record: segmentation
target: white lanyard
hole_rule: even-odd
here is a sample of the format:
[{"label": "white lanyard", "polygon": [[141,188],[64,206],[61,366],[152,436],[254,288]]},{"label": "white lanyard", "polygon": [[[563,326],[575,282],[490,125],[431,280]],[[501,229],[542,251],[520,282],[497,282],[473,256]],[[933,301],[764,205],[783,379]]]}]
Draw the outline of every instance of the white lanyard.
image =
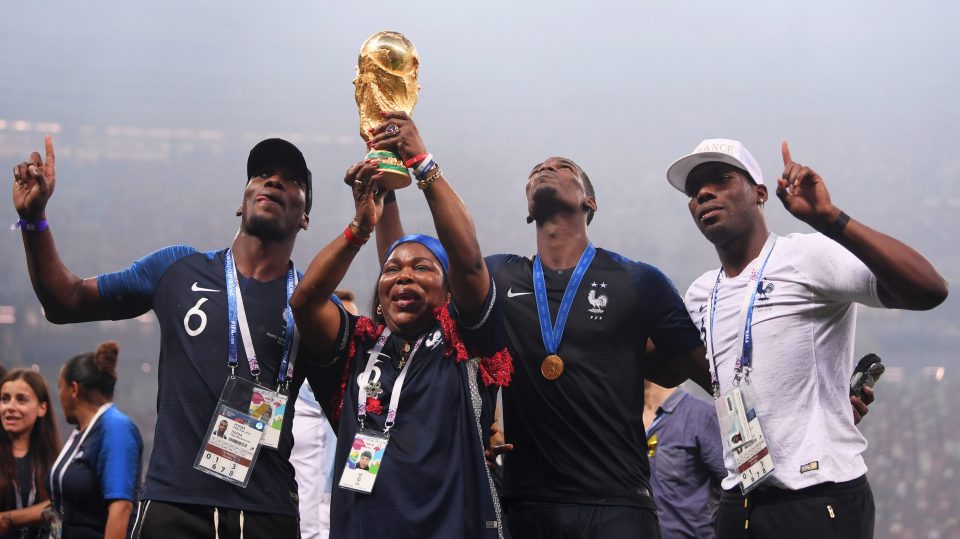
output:
[{"label": "white lanyard", "polygon": [[[740,346],[734,374],[733,386],[737,386],[743,377],[749,375],[752,364],[752,313],[759,282],[777,240],[777,236],[771,233],[768,237],[761,252],[748,269],[750,272],[743,299],[738,320],[738,342]],[[717,278],[709,299],[709,307],[706,314],[705,331],[708,365],[711,371],[713,398],[719,398],[720,394],[713,335],[715,311],[719,287],[723,272],[722,267],[718,273]]]},{"label": "white lanyard", "polygon": [[[366,414],[367,387],[375,371],[379,375],[379,369],[375,365],[391,332],[386,326],[376,344],[368,354],[368,360],[364,371],[358,381],[358,420],[361,430],[364,426],[364,421]],[[401,369],[392,389],[387,416],[384,427],[384,434],[388,433],[395,422],[401,390],[413,358],[425,338],[421,337],[414,346],[405,364]],[[365,383],[360,383],[361,379]]]},{"label": "white lanyard", "polygon": [[[78,430],[74,430],[64,447],[58,456],[51,470],[55,471],[65,457],[77,435],[80,434],[80,439],[57,476],[58,484],[60,488],[59,494],[60,498],[60,508],[62,511],[63,491],[63,479],[68,467],[73,461],[88,434],[92,431],[94,426],[102,414],[114,404],[111,401],[101,406],[82,433]],[[50,482],[50,488],[51,498],[54,493],[54,473],[51,473]]]},{"label": "white lanyard", "polygon": [[[28,496],[27,507],[31,506],[34,504],[36,496],[36,486],[35,477],[33,473],[32,466],[30,466],[31,486],[30,491]],[[24,507],[19,488],[18,481],[14,481],[13,483],[16,499],[16,509],[21,509]]]}]

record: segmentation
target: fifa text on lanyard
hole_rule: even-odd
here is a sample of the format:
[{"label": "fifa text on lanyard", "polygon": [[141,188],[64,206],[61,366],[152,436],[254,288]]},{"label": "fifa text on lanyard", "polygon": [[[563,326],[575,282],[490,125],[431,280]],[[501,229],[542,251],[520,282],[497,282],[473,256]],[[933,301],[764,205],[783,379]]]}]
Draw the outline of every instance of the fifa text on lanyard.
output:
[{"label": "fifa text on lanyard", "polygon": [[717,298],[723,270],[719,270],[709,301],[708,320],[706,327],[707,354],[711,371],[711,384],[725,449],[732,452],[737,469],[739,482],[743,493],[747,493],[757,486],[773,472],[774,467],[755,407],[757,400],[750,383],[753,350],[752,331],[752,315],[758,288],[777,239],[775,235],[770,233],[757,260],[762,262],[759,268],[752,266],[738,322],[740,350],[734,369],[733,389],[721,395],[716,362],[714,342],[714,326]]},{"label": "fifa text on lanyard", "polygon": [[[210,422],[205,440],[195,460],[194,468],[242,487],[248,485],[261,446],[276,449],[279,444],[290,381],[293,376],[299,341],[289,301],[297,282],[296,269],[291,265],[286,277],[286,305],[284,310],[286,340],[278,370],[276,391],[262,386],[259,379],[260,370],[251,336],[232,254],[229,248],[225,255],[225,273],[228,304],[228,365],[230,373]],[[236,367],[238,363],[238,332],[243,343],[253,381],[236,376]]]}]

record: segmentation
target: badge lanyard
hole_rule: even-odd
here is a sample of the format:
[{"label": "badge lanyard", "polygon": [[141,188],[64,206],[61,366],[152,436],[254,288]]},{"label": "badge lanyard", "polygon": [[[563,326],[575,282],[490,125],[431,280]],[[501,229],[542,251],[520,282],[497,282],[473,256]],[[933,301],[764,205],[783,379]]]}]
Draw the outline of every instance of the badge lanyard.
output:
[{"label": "badge lanyard", "polygon": [[[754,304],[760,281],[777,239],[774,234],[770,234],[757,260],[763,260],[759,269],[752,267],[741,309],[738,326],[739,330],[738,340],[741,344],[741,352],[736,362],[733,382],[733,386],[738,386],[744,377],[749,378],[752,365],[752,317]],[[708,313],[709,318],[706,327],[707,354],[711,371],[711,378],[712,392],[715,399],[720,398],[720,389],[715,356],[715,350],[713,341],[715,312],[719,287],[723,272],[722,267],[718,272],[717,278],[710,297]]]},{"label": "badge lanyard", "polygon": [[[91,431],[103,413],[113,405],[111,401],[101,406],[82,433],[82,435],[78,429],[73,432],[51,468],[50,481],[50,488],[51,498],[54,493],[54,479],[56,474],[57,484],[59,487],[59,507],[55,507],[62,515],[63,507],[63,480],[66,472],[69,466],[73,461],[84,441]],[[61,463],[79,433],[80,439],[76,445],[61,469],[58,474],[53,473]]]},{"label": "badge lanyard", "polygon": [[[251,375],[259,385],[260,368],[253,345],[231,249],[227,249],[225,256],[225,272],[229,322],[229,348],[228,365],[231,370],[231,375],[235,375],[235,369],[238,363],[238,351],[237,336],[239,332],[245,351]],[[293,376],[294,366],[299,346],[299,340],[292,311],[289,302],[298,281],[295,268],[292,263],[286,277],[286,303],[284,311],[284,318],[286,323],[285,342],[277,377],[277,392],[288,385]]]},{"label": "badge lanyard", "polygon": [[[28,493],[27,508],[33,505],[35,501],[36,495],[36,484],[35,479],[31,478],[31,486],[29,494]],[[21,495],[19,488],[18,482],[14,481],[13,484],[15,493],[16,501],[16,509],[21,509],[24,507]]]},{"label": "badge lanyard", "polygon": [[[366,402],[368,393],[367,389],[371,375],[372,377],[376,368],[375,364],[391,332],[385,327],[375,346],[368,354],[368,360],[360,380],[365,380],[365,383],[358,383],[358,421],[360,430],[363,430],[366,416]],[[387,434],[395,423],[401,390],[413,358],[423,342],[425,337],[421,337],[415,344],[408,358],[396,380],[393,387],[383,432]]]},{"label": "badge lanyard", "polygon": [[568,315],[578,288],[583,277],[594,257],[596,249],[589,241],[587,246],[580,258],[566,287],[560,306],[555,324],[551,327],[551,319],[542,265],[538,253],[534,260],[533,267],[533,275],[534,287],[538,311],[538,315],[543,343],[548,354],[555,355],[560,344]]}]

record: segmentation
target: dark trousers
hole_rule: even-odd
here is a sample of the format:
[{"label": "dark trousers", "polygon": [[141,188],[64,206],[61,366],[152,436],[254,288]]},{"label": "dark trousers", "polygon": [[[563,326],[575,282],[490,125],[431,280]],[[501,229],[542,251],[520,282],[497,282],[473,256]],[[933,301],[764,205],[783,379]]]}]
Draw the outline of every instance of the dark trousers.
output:
[{"label": "dark trousers", "polygon": [[299,520],[291,516],[243,511],[232,509],[223,509],[206,506],[142,500],[136,510],[132,539],[212,539],[216,537],[223,539],[238,539],[242,536],[248,538],[295,539],[299,538]]},{"label": "dark trousers", "polygon": [[660,539],[660,534],[658,519],[655,511],[636,507],[568,504],[532,503],[511,503],[508,508],[508,520],[511,536],[515,539]]},{"label": "dark trousers", "polygon": [[717,518],[718,539],[755,539],[764,538],[787,539],[872,539],[874,534],[875,512],[873,496],[865,476],[843,483],[826,483],[794,491],[761,487],[745,496],[737,489],[724,491],[721,497]]}]

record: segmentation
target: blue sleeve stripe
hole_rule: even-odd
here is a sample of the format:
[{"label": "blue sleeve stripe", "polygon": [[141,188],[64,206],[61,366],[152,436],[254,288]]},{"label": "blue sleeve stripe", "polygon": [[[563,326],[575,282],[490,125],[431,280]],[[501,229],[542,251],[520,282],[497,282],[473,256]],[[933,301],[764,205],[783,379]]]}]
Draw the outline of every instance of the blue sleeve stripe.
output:
[{"label": "blue sleeve stripe", "polygon": [[102,433],[103,438],[98,460],[98,473],[100,477],[101,487],[105,500],[127,500],[134,501],[137,488],[138,472],[142,450],[142,442],[139,432],[134,424],[114,406],[103,417]]},{"label": "blue sleeve stripe", "polygon": [[198,252],[195,248],[182,245],[177,245],[164,248],[153,252],[136,261],[127,269],[113,273],[103,274],[97,277],[98,286],[101,298],[111,307],[116,303],[134,300],[143,300],[151,298],[158,282],[165,272],[173,263],[182,258]]}]

